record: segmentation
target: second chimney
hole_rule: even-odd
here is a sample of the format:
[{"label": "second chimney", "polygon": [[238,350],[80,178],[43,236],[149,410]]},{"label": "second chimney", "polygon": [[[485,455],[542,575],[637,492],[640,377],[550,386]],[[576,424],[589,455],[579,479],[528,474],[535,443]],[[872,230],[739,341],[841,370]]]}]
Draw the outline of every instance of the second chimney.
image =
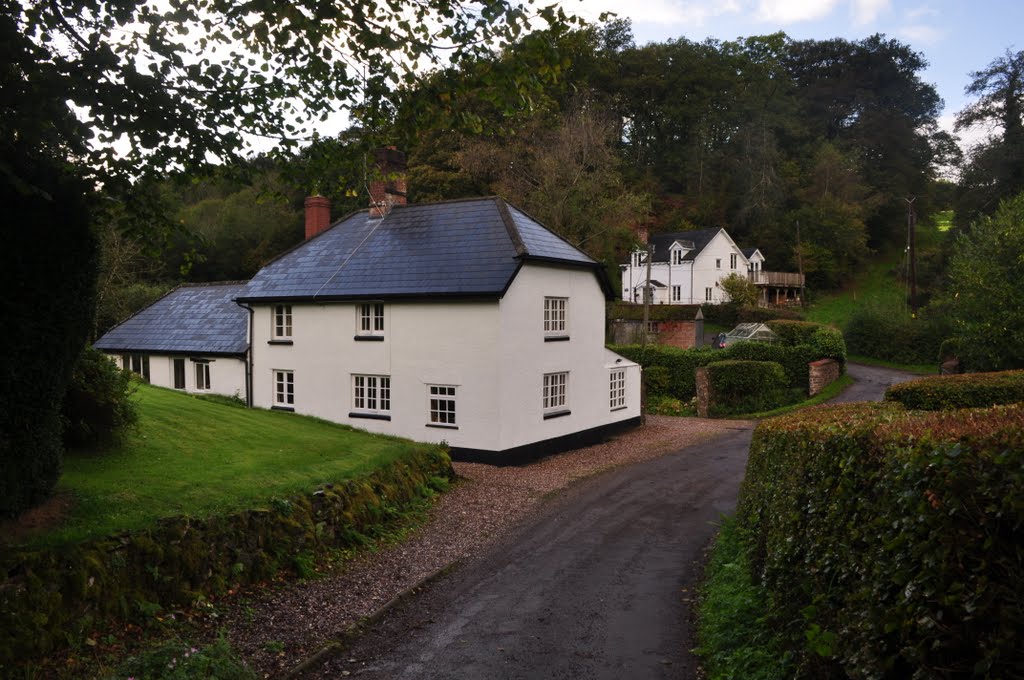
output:
[{"label": "second chimney", "polygon": [[305,238],[308,240],[326,230],[330,225],[330,200],[324,196],[318,195],[306,197],[304,204],[305,208]]},{"label": "second chimney", "polygon": [[379,218],[388,214],[394,205],[407,205],[406,155],[392,146],[376,149],[375,155],[376,175],[369,183],[370,201],[370,218]]}]

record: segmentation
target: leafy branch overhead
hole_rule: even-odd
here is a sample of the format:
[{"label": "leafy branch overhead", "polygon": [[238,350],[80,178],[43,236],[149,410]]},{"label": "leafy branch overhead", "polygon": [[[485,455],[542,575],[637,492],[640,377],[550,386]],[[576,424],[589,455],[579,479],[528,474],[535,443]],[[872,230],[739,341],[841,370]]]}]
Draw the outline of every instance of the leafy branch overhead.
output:
[{"label": "leafy branch overhead", "polygon": [[[495,0],[476,3],[428,0],[398,4],[359,0],[352,2],[286,2],[211,0],[163,2],[98,0],[54,0],[47,2],[3,0],[0,29],[11,70],[2,76],[4,89],[16,94],[3,105],[3,132],[83,162],[105,183],[123,183],[147,169],[191,168],[239,158],[252,137],[267,137],[291,147],[316,135],[317,125],[343,107],[370,118],[386,110],[386,94],[414,83],[420,73],[447,63],[459,63],[506,47],[535,26],[558,28],[573,23],[558,6]],[[515,77],[541,79],[536,72]]]}]

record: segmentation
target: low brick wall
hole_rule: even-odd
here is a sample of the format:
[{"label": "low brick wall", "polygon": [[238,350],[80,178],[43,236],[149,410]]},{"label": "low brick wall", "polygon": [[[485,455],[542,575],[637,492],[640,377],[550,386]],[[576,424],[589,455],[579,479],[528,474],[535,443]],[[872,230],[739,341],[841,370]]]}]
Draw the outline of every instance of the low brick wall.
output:
[{"label": "low brick wall", "polygon": [[[648,333],[645,339],[643,331],[643,322],[629,319],[616,319],[609,322],[608,336],[611,344],[639,344],[643,343],[664,345],[687,349],[698,346],[698,322],[693,320],[683,321],[672,320],[664,321],[651,321],[652,331]],[[700,328],[702,333],[703,322],[700,322]]]},{"label": "low brick wall", "polygon": [[697,346],[697,342],[696,321],[660,321],[658,324],[658,331],[657,340],[658,344],[668,345],[684,349],[688,349]]},{"label": "low brick wall", "polygon": [[823,390],[830,384],[839,378],[840,374],[840,367],[839,363],[832,359],[823,359],[815,361],[809,363],[809,396],[813,396],[819,393]]}]

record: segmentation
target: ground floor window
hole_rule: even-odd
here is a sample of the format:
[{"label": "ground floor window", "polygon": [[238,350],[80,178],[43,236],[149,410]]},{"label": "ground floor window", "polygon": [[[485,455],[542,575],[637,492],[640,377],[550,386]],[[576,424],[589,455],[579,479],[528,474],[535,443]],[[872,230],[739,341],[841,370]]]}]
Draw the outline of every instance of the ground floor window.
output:
[{"label": "ground floor window", "polygon": [[390,376],[366,375],[353,375],[353,410],[364,413],[379,414],[389,414],[391,402],[390,397]]},{"label": "ground floor window", "polygon": [[274,370],[274,405],[282,407],[293,407],[295,391],[294,388],[294,376],[293,371],[287,370]]},{"label": "ground floor window", "polygon": [[429,415],[429,424],[433,425],[456,426],[456,387],[448,385],[428,385]]},{"label": "ground floor window", "polygon": [[610,373],[610,410],[625,408],[626,404],[625,377],[626,373],[625,369],[613,369]]},{"label": "ground floor window", "polygon": [[705,290],[705,297],[706,301],[710,302],[712,299],[713,289],[709,287],[708,286]]},{"label": "ground floor window", "polygon": [[552,373],[544,374],[543,379],[543,391],[542,402],[543,408],[546,413],[552,411],[564,409],[567,404],[567,396],[568,372]]},{"label": "ground floor window", "polygon": [[186,388],[186,381],[185,360],[182,358],[174,358],[172,361],[173,383],[175,389],[180,389],[182,390]]},{"label": "ground floor window", "polygon": [[209,390],[211,385],[210,378],[210,366],[208,362],[204,361],[198,361],[194,363],[195,369],[195,377],[196,385],[195,389],[202,391]]},{"label": "ground floor window", "polygon": [[133,354],[124,356],[125,365],[125,369],[130,370],[140,376],[146,381],[150,382],[150,373],[149,356],[142,354]]}]

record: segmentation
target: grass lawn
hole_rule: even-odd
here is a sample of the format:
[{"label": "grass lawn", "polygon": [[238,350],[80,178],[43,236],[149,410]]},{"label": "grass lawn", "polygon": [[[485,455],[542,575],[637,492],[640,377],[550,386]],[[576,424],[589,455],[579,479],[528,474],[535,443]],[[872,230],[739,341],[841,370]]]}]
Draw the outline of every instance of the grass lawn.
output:
[{"label": "grass lawn", "polygon": [[412,449],[429,445],[357,431],[344,426],[289,413],[253,409],[207,400],[168,390],[142,385],[136,394],[140,415],[139,425],[119,447],[97,452],[73,452],[65,457],[64,471],[57,491],[72,498],[65,522],[32,542],[50,544],[69,542],[145,526],[164,516],[203,517],[263,506],[274,497],[283,497],[363,474],[403,456]]}]

